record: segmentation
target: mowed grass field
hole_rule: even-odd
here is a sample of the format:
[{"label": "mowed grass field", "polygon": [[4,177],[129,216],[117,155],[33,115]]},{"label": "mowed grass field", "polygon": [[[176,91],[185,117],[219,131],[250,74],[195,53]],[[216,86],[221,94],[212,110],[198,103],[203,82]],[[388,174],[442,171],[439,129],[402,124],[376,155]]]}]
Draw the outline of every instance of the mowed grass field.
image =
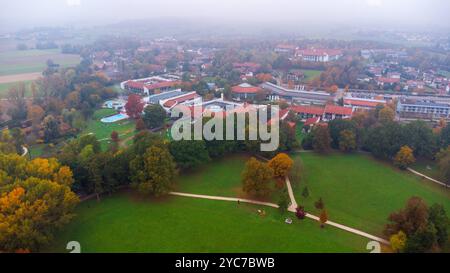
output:
[{"label": "mowed grass field", "polygon": [[[365,252],[368,239],[331,227],[321,228],[317,222],[306,219],[302,221],[295,219],[291,225],[284,223],[285,216],[275,209],[231,202],[168,196],[162,200],[143,200],[132,195],[123,193],[104,198],[99,202],[92,200],[81,203],[76,211],[77,217],[58,234],[55,241],[50,247],[43,249],[44,252],[68,252],[65,248],[68,241],[78,241],[81,245],[81,252],[241,252]],[[266,216],[260,216],[257,212],[258,208],[266,211]]]},{"label": "mowed grass field", "polygon": [[319,70],[304,69],[300,70],[303,72],[305,76],[304,81],[308,81],[312,80],[317,77],[323,72]]},{"label": "mowed grass field", "polygon": [[72,66],[77,64],[81,61],[80,56],[69,54],[62,54],[59,49],[39,50],[34,49],[30,50],[26,50],[22,51],[18,50],[0,51],[0,76],[18,74],[37,72],[42,72],[46,67],[47,60],[51,59],[54,63],[58,64],[62,67]]},{"label": "mowed grass field", "polygon": [[92,117],[88,122],[86,128],[79,134],[82,135],[93,134],[101,141],[102,149],[106,150],[109,144],[109,140],[112,132],[115,131],[119,133],[119,138],[122,140],[127,137],[130,137],[135,130],[135,125],[134,121],[128,119],[111,123],[104,123],[100,121],[103,117],[111,116],[117,113],[117,111],[112,109],[100,109],[95,111]]},{"label": "mowed grass field", "polygon": [[[313,205],[322,196],[330,220],[359,229],[377,235],[382,235],[383,228],[387,221],[389,214],[403,207],[408,199],[413,196],[422,197],[428,204],[437,203],[443,204],[450,215],[450,191],[440,186],[411,174],[397,169],[388,164],[376,160],[368,155],[358,154],[347,155],[338,153],[327,155],[321,155],[313,153],[299,153],[292,156],[296,160],[302,160],[304,174],[301,182],[296,185],[294,190],[297,202],[305,207],[308,212],[319,215],[319,211]],[[311,196],[305,199],[301,196],[304,186],[308,187]]]},{"label": "mowed grass field", "polygon": [[[185,173],[181,173],[176,182],[176,191],[199,194],[207,195],[244,198],[249,199],[256,199],[247,195],[242,189],[241,175],[245,167],[246,162],[250,159],[251,156],[246,154],[238,154],[236,155],[232,155],[219,159],[213,159],[208,163],[203,165],[202,167],[195,171]],[[274,179],[271,184],[272,188],[272,192],[268,197],[260,198],[257,200],[277,203],[282,193],[276,186],[276,182]]]},{"label": "mowed grass field", "polygon": [[177,180],[176,187],[177,191],[200,194],[232,197],[243,196],[241,178],[241,174],[244,169],[246,162],[250,157],[245,155],[235,155],[220,159],[214,159],[197,170],[186,174],[181,174]]}]

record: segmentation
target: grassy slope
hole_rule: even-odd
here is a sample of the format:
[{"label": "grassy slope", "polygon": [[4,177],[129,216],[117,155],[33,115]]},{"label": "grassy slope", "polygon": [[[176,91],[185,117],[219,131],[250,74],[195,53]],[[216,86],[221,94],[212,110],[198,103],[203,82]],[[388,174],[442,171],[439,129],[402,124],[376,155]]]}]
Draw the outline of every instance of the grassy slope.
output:
[{"label": "grassy slope", "polygon": [[[322,156],[312,153],[303,153],[294,155],[296,160],[303,160],[304,176],[303,181],[295,189],[296,200],[305,206],[307,210],[316,214],[320,214],[314,207],[314,203],[319,197],[323,198],[329,214],[329,219],[344,224],[375,234],[380,235],[387,218],[390,213],[403,207],[407,199],[413,196],[419,196],[423,198],[430,204],[435,202],[443,204],[450,213],[450,192],[432,183],[427,182],[405,172],[401,172],[386,164],[376,161],[365,155],[358,154],[350,155],[334,154],[326,156]],[[311,195],[305,200],[301,195],[304,185],[308,186]]]},{"label": "grassy slope", "polygon": [[58,237],[57,241],[44,251],[59,252],[66,252],[65,247],[68,241],[76,240],[81,244],[82,252],[368,252],[365,248],[368,240],[358,236],[330,227],[319,229],[317,222],[310,220],[299,221],[294,219],[294,223],[290,225],[284,223],[284,218],[276,209],[264,208],[267,213],[263,218],[257,214],[257,206],[217,201],[176,197],[169,197],[165,200],[157,201],[139,201],[126,195],[122,194],[105,198],[98,204],[94,199],[81,204],[77,210],[78,216]]}]

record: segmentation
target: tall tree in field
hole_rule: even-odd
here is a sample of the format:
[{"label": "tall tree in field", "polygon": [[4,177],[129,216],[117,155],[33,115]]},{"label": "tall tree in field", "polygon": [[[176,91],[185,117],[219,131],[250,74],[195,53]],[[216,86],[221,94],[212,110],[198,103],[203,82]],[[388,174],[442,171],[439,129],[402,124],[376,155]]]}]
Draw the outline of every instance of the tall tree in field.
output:
[{"label": "tall tree in field", "polygon": [[252,157],[247,162],[241,177],[242,177],[243,191],[253,197],[264,197],[268,196],[271,192],[270,182],[272,181],[273,175],[273,170],[265,163],[258,161],[256,158]]},{"label": "tall tree in field", "polygon": [[167,193],[172,189],[173,181],[176,175],[176,165],[167,148],[162,146],[150,146],[143,156],[139,156],[131,161],[130,166],[132,173],[132,185],[140,192],[144,194],[150,194],[158,197]]},{"label": "tall tree in field", "polygon": [[46,143],[50,142],[55,139],[59,137],[59,124],[57,119],[51,115],[49,115],[44,119],[43,123],[44,131],[44,140]]},{"label": "tall tree in field", "polygon": [[355,134],[350,130],[344,130],[340,132],[339,143],[339,149],[344,152],[351,152],[355,150],[356,150],[357,146]]},{"label": "tall tree in field", "polygon": [[321,213],[319,217],[319,218],[321,225],[322,228],[326,226],[325,225],[328,220],[328,214],[326,209],[322,209]]},{"label": "tall tree in field", "polygon": [[405,169],[415,162],[415,158],[413,152],[413,151],[410,147],[406,146],[402,146],[396,155],[394,159],[394,165],[395,165],[401,169]]},{"label": "tall tree in field", "polygon": [[71,170],[67,167],[61,166],[57,160],[39,158],[29,161],[24,157],[14,154],[7,155],[0,153],[0,194],[0,251],[15,251],[19,250],[32,251],[37,251],[52,240],[54,233],[70,221],[74,215],[73,211],[79,199],[70,189],[73,181]]},{"label": "tall tree in field", "polygon": [[275,177],[277,178],[284,179],[289,173],[292,167],[293,163],[293,161],[287,154],[283,153],[280,153],[270,160],[268,164],[270,168],[272,168]]},{"label": "tall tree in field", "polygon": [[136,94],[131,94],[128,96],[128,100],[126,104],[125,103],[125,108],[127,115],[131,118],[136,119],[140,117],[143,110],[144,104],[140,96]]},{"label": "tall tree in field", "polygon": [[321,125],[319,125],[314,127],[313,132],[313,149],[321,153],[325,153],[330,151],[331,147],[330,148],[331,139],[327,126]]},{"label": "tall tree in field", "polygon": [[166,111],[158,104],[152,104],[145,107],[144,112],[143,118],[142,118],[146,126],[151,129],[154,128],[158,128],[163,126],[167,115]]}]

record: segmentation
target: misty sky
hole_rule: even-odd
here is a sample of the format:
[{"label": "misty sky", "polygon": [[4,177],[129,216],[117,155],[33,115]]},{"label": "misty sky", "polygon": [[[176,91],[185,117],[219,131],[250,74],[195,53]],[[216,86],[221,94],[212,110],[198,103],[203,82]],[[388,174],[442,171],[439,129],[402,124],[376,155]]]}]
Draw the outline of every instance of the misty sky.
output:
[{"label": "misty sky", "polygon": [[291,23],[307,25],[312,24],[352,24],[356,26],[390,26],[394,27],[415,26],[436,26],[450,28],[450,20],[449,16],[450,0],[303,0],[0,0],[0,25],[1,29],[40,26],[55,26],[62,25],[85,26],[89,24],[106,24],[135,19],[146,19],[163,17],[194,18],[224,22],[255,23],[263,22],[268,23]]}]

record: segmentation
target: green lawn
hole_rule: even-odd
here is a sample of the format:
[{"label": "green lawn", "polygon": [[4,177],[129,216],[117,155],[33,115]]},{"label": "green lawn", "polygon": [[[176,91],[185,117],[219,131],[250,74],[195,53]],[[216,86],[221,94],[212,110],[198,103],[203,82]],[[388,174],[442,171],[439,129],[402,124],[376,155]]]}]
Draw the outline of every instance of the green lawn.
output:
[{"label": "green lawn", "polygon": [[27,73],[38,72],[42,72],[46,67],[46,63],[48,59],[52,59],[54,63],[58,64],[62,67],[72,66],[78,64],[80,61],[80,57],[77,55],[65,54],[60,53],[60,49],[50,49],[48,50],[24,50],[26,51],[13,50],[0,52],[0,75],[6,75]]},{"label": "green lawn", "polygon": [[444,178],[443,178],[435,161],[422,159],[418,159],[414,164],[412,164],[411,168],[425,175],[440,181],[444,182]]},{"label": "green lawn", "polygon": [[0,84],[0,98],[5,98],[7,95],[9,88],[21,84],[19,83],[24,83],[26,88],[26,93],[24,94],[28,97],[32,96],[30,87],[32,82],[33,82],[32,80],[28,80],[28,81],[19,82],[1,83]]},{"label": "green lawn", "polygon": [[319,76],[323,72],[319,70],[304,69],[300,70],[303,72],[305,76],[304,81],[309,81]]},{"label": "green lawn", "polygon": [[[402,172],[385,163],[374,160],[368,155],[358,154],[346,155],[337,153],[324,156],[313,153],[300,153],[293,156],[295,160],[303,160],[304,179],[294,189],[296,197],[298,203],[304,205],[309,212],[319,215],[319,211],[314,208],[314,202],[322,196],[329,215],[329,219],[376,235],[381,235],[387,218],[390,213],[403,207],[408,198],[415,196],[420,196],[430,205],[435,202],[443,204],[450,214],[450,191],[406,172]],[[308,198],[304,199],[301,194],[305,185],[307,185],[310,193]]]},{"label": "green lawn", "polygon": [[[42,251],[47,252],[66,252],[65,247],[68,241],[78,241],[81,245],[81,252],[245,252],[367,252],[366,247],[368,240],[362,237],[330,227],[320,229],[317,222],[306,219],[302,221],[296,220],[290,225],[284,223],[285,218],[275,209],[231,202],[209,200],[180,197],[169,197],[158,201],[142,200],[127,194],[117,194],[111,197],[106,197],[99,203],[94,200],[84,202],[76,210],[78,216],[58,234],[54,243]],[[263,209],[267,212],[265,216],[259,216],[256,209]]]},{"label": "green lawn", "polygon": [[130,120],[124,120],[112,123],[104,123],[100,121],[101,118],[116,114],[117,112],[112,109],[100,109],[95,111],[92,118],[88,121],[87,126],[81,133],[80,135],[84,135],[92,133],[96,135],[97,139],[101,141],[102,146],[103,150],[107,148],[111,133],[114,131],[118,132],[120,139],[124,139],[124,137],[130,136],[131,133],[134,133],[135,127],[134,121]]},{"label": "green lawn", "polygon": [[214,159],[200,169],[192,173],[186,175],[182,174],[180,175],[176,184],[177,186],[177,191],[208,195],[229,196],[231,197],[242,196],[243,192],[242,193],[241,172],[243,171],[246,161],[249,157],[242,155],[237,155],[221,159]]}]

